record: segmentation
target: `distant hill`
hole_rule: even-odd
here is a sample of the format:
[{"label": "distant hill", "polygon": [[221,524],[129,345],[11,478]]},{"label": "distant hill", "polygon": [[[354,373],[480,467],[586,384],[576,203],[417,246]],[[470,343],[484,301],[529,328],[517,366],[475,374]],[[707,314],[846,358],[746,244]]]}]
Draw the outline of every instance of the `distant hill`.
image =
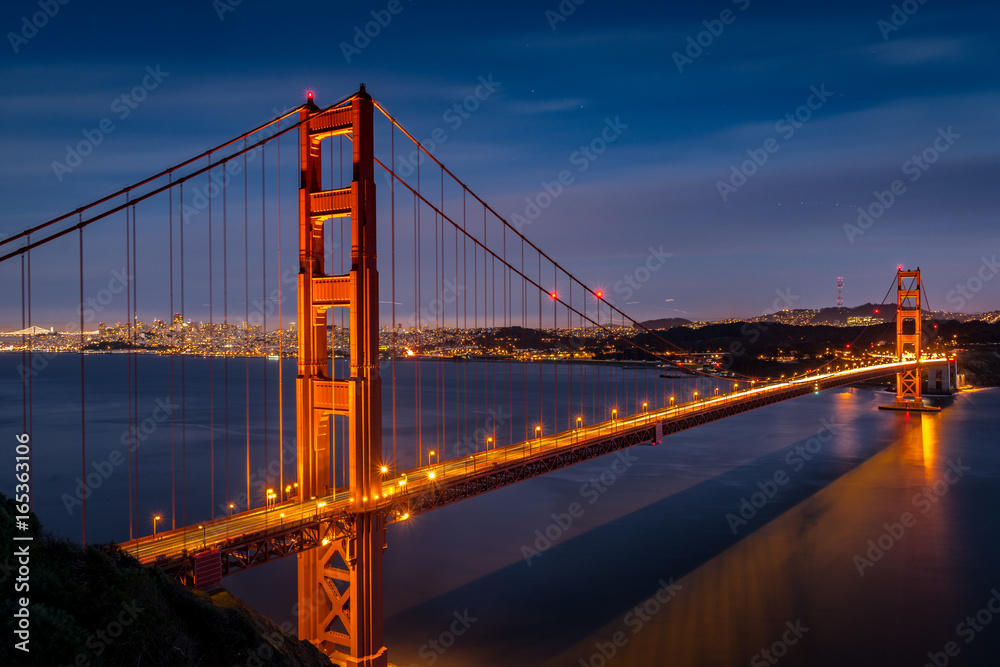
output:
[{"label": "distant hill", "polygon": [[683,318],[660,318],[641,322],[640,325],[648,329],[666,329],[691,324],[691,320]]}]

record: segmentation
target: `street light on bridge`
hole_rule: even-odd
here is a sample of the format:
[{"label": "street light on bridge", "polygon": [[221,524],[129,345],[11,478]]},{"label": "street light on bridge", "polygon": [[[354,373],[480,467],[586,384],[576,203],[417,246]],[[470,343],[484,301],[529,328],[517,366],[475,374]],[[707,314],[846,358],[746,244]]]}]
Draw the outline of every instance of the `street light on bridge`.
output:
[{"label": "street light on bridge", "polygon": [[156,532],[157,522],[161,520],[161,516],[157,515],[153,517],[153,534],[154,538],[156,536]]},{"label": "street light on bridge", "polygon": [[428,453],[428,465],[432,465],[430,460],[431,456],[435,456],[436,457],[438,462],[440,461],[440,457],[437,454],[435,450],[430,450]]}]

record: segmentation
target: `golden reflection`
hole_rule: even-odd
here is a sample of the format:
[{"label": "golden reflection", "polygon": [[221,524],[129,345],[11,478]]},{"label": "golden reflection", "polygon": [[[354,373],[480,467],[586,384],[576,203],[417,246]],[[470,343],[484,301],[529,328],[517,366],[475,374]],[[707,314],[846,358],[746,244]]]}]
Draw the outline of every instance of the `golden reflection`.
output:
[{"label": "golden reflection", "polygon": [[[881,424],[891,443],[864,462],[683,577],[679,594],[634,633],[623,615],[544,664],[544,667],[600,663],[590,658],[619,631],[625,632],[626,645],[617,647],[613,665],[669,665],[673,667],[713,667],[717,665],[771,664],[760,652],[781,640],[788,627],[799,622],[810,629],[806,640],[786,647],[785,665],[855,665],[858,652],[914,645],[910,657],[919,664],[922,646],[936,646],[953,637],[950,628],[939,619],[960,617],[956,597],[954,536],[949,531],[954,510],[950,495],[936,494],[935,501],[919,502],[914,499],[940,483],[937,415],[916,415]],[[663,576],[669,577],[670,558],[664,558]]]},{"label": "golden reflection", "polygon": [[922,451],[925,481],[928,486],[933,484],[937,460],[936,459],[939,446],[938,439],[938,424],[939,414],[927,413],[920,413],[921,427]]}]

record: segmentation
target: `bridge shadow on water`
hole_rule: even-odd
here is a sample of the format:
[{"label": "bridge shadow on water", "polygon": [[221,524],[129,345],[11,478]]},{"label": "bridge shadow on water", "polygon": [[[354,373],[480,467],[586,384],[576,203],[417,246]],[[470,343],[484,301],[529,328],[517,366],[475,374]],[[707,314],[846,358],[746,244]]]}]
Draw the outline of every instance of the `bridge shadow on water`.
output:
[{"label": "bridge shadow on water", "polygon": [[[393,664],[594,666],[613,665],[923,665],[929,651],[941,651],[955,636],[955,624],[976,608],[960,595],[955,570],[963,558],[955,538],[956,504],[946,493],[920,503],[913,496],[946,478],[949,466],[936,433],[939,416],[899,417],[890,429],[848,458],[824,446],[807,464],[796,470],[795,452],[810,444],[806,438],[549,548],[541,557],[515,563],[386,619],[386,640]],[[780,470],[789,477],[760,508],[733,532],[726,519]],[[457,638],[428,619],[453,619],[467,610],[477,620]],[[671,580],[678,585],[671,600],[667,591],[654,595]],[[896,527],[905,511],[913,515],[912,525]],[[988,652],[991,648],[982,641],[964,652]],[[990,588],[979,590],[985,604]],[[670,448],[669,437],[657,450]]]}]

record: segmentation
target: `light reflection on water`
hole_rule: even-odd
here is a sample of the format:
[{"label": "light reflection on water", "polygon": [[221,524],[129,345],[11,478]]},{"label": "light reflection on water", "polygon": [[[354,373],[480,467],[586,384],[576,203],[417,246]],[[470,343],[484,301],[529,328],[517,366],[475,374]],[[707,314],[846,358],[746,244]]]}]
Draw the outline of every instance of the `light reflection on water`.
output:
[{"label": "light reflection on water", "polygon": [[[544,665],[548,667],[588,665],[924,665],[928,652],[940,652],[948,641],[960,640],[955,625],[984,605],[1000,578],[1000,549],[991,502],[999,501],[1000,457],[992,443],[1000,392],[983,392],[938,414],[911,415],[877,412],[871,391],[833,393],[823,402],[840,428],[835,439],[761,511],[775,510],[764,522],[759,515],[739,538],[727,536],[720,517],[778,469],[788,469],[783,456],[796,442],[782,441],[771,455],[763,448],[760,459],[638,508],[630,515],[596,527],[545,554],[555,562],[539,573],[518,563],[422,604],[389,620],[388,641],[399,664],[427,664],[427,640],[435,637],[448,610],[471,608],[483,619],[434,663],[442,665]],[[966,665],[987,665],[1000,649],[1000,623],[960,647]],[[639,627],[629,611],[655,594],[658,580],[674,577],[681,586],[679,594]],[[727,447],[709,425],[681,435],[723,454]],[[770,418],[765,410],[745,416],[765,432]],[[669,447],[647,451],[651,457],[671,455]],[[798,638],[789,628],[809,628]]]}]

